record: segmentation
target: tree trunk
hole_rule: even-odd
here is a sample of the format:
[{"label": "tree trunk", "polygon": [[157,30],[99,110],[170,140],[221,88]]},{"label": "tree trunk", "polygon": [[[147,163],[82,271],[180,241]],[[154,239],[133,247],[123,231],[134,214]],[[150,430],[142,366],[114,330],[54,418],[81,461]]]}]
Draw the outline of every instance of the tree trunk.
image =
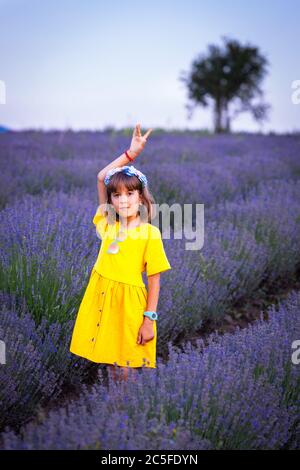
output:
[{"label": "tree trunk", "polygon": [[222,108],[220,100],[216,100],[215,104],[214,113],[214,132],[217,133],[221,133],[223,129],[222,128]]},{"label": "tree trunk", "polygon": [[230,133],[231,131],[231,124],[228,108],[228,103],[226,103],[225,108],[225,129],[227,133]]},{"label": "tree trunk", "polygon": [[231,125],[229,116],[227,116],[226,125],[226,132],[229,133],[231,132]]}]

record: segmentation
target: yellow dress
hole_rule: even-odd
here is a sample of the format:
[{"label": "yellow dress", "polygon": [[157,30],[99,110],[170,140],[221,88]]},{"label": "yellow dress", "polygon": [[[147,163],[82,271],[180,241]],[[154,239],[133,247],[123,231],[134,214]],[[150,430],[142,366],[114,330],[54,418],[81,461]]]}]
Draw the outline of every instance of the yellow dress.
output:
[{"label": "yellow dress", "polygon": [[146,271],[147,276],[172,269],[165,253],[160,230],[155,226],[148,223],[125,230],[125,239],[116,242],[120,250],[116,253],[106,252],[120,231],[120,221],[109,224],[106,217],[101,211],[99,206],[93,220],[97,233],[101,238],[101,246],[96,262],[93,267],[86,290],[82,299],[73,330],[70,348],[72,353],[98,363],[114,364],[118,366],[129,367],[145,367],[156,368],[156,351],[157,329],[156,321],[153,321],[154,338],[143,345],[137,343],[139,330],[144,318],[143,314],[147,307],[147,299],[148,293],[142,277],[142,272]]}]

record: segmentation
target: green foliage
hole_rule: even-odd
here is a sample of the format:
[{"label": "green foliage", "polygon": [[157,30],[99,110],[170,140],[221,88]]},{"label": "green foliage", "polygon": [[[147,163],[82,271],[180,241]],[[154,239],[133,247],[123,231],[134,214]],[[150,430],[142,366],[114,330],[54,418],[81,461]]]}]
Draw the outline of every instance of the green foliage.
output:
[{"label": "green foliage", "polygon": [[[251,112],[253,118],[258,121],[264,121],[271,106],[262,101],[254,104],[253,100],[263,95],[261,83],[267,71],[268,60],[259,52],[258,47],[248,45],[242,46],[237,40],[233,40],[223,37],[225,44],[224,49],[211,44],[207,55],[202,54],[194,60],[189,74],[182,73],[180,80],[186,84],[191,102],[186,106],[190,118],[197,104],[207,108],[210,100],[214,101],[214,118],[215,132],[221,133],[230,131],[231,120],[238,114],[246,111]],[[238,103],[233,112],[229,113],[229,105],[233,102]]]}]

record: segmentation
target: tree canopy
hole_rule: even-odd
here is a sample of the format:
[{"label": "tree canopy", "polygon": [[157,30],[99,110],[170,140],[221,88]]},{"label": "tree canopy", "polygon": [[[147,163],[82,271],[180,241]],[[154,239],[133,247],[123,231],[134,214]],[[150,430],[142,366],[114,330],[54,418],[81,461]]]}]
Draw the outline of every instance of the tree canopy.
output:
[{"label": "tree canopy", "polygon": [[261,88],[261,84],[267,72],[268,60],[259,52],[258,48],[250,45],[243,46],[236,40],[232,40],[224,37],[225,46],[223,49],[215,45],[208,45],[208,54],[202,54],[192,62],[191,72],[187,74],[183,73],[180,78],[187,86],[190,102],[186,107],[189,113],[188,118],[190,119],[195,108],[199,105],[205,107],[212,103],[214,116],[214,132],[230,132],[231,120],[242,112],[250,112],[255,120],[260,122],[266,119],[271,106],[263,101],[263,92]]}]

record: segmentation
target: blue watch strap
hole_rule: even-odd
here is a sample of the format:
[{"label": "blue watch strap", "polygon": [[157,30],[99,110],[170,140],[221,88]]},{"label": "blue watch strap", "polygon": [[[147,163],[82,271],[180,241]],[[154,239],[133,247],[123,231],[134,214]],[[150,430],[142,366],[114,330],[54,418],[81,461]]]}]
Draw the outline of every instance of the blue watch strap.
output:
[{"label": "blue watch strap", "polygon": [[155,320],[158,318],[157,312],[151,311],[146,311],[145,310],[144,315],[149,317],[150,319]]}]

